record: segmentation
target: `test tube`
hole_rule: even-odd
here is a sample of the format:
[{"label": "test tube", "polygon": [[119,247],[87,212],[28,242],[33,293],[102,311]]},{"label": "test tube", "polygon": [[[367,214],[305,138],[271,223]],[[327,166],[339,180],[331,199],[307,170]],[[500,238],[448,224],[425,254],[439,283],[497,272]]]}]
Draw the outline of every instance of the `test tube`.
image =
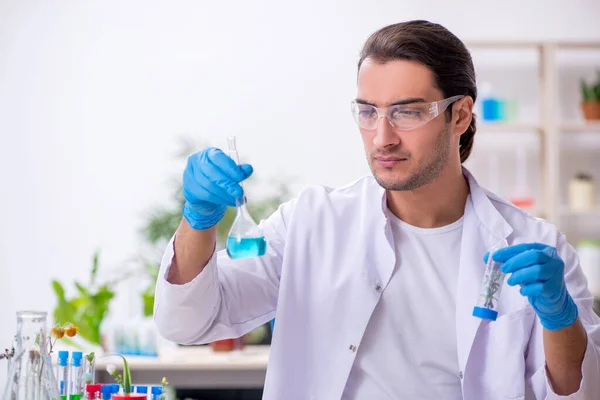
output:
[{"label": "test tube", "polygon": [[86,356],[83,360],[83,380],[85,384],[95,384],[95,357],[92,358],[91,361]]},{"label": "test tube", "polygon": [[498,250],[509,246],[506,240],[502,240],[490,249],[483,277],[481,284],[480,291],[477,303],[473,310],[473,316],[488,320],[495,321],[498,315],[497,308],[498,302],[502,287],[504,283],[505,275],[500,269],[502,263],[494,261],[492,255]]},{"label": "test tube", "polygon": [[71,366],[71,382],[69,394],[69,400],[80,400],[83,396],[83,370],[82,359],[83,355],[82,352],[77,351],[72,353]]},{"label": "test tube", "polygon": [[57,377],[59,385],[59,393],[61,397],[61,400],[66,400],[68,395],[69,383],[69,368],[68,361],[69,351],[58,351]]}]

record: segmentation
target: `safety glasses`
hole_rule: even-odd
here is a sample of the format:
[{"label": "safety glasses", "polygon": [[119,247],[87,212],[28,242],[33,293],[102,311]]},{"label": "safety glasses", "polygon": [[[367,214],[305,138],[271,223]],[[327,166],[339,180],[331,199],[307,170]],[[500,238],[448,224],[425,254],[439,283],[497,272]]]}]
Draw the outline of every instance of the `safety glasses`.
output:
[{"label": "safety glasses", "polygon": [[464,95],[458,95],[445,99],[429,103],[412,103],[399,105],[395,105],[384,108],[378,108],[371,105],[359,103],[355,100],[351,103],[352,113],[356,123],[361,128],[367,130],[376,130],[379,119],[386,118],[391,126],[397,130],[406,131],[415,129],[429,122],[445,111],[454,102],[464,97]]}]

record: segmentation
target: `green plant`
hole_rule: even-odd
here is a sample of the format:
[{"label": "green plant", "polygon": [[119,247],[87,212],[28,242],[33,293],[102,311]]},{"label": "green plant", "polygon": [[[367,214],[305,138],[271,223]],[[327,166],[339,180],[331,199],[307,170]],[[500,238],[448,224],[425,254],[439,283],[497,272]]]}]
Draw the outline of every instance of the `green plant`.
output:
[{"label": "green plant", "polygon": [[[171,205],[167,207],[160,207],[151,212],[147,221],[141,231],[147,243],[155,250],[154,255],[162,253],[166,245],[177,229],[182,218],[182,209],[185,202],[182,192],[181,178],[171,180],[173,188],[171,199]],[[287,184],[274,182],[274,194],[263,198],[254,198],[251,193],[256,177],[256,172],[244,184],[244,188],[249,194],[248,210],[257,222],[267,217],[276,210],[278,206],[290,197],[290,191]],[[153,312],[155,283],[158,276],[159,264],[148,260],[144,258],[143,263],[149,278],[148,286],[141,292],[145,317],[152,316]],[[220,250],[224,248],[227,236],[236,214],[236,208],[230,207],[226,211],[225,215],[217,227],[217,249]],[[186,158],[202,146],[196,146],[191,140],[182,140],[180,150],[177,154],[177,158]]]},{"label": "green plant", "polygon": [[115,381],[123,387],[123,392],[127,394],[131,393],[131,374],[129,366],[126,358],[119,354],[110,354],[110,356],[115,356],[120,357],[123,361],[123,375],[119,374],[119,373],[114,365],[110,364],[107,367],[107,372],[114,377]]},{"label": "green plant", "polygon": [[[108,354],[104,357],[114,356],[119,357],[123,360],[123,373],[121,374],[118,372],[117,367],[112,364],[108,364],[106,369],[109,374],[114,378],[116,383],[117,383],[123,387],[123,393],[126,394],[132,393],[132,384],[131,373],[129,365],[127,361],[126,357],[120,354]],[[159,396],[161,400],[166,399],[164,394],[169,383],[165,377],[163,377],[160,383],[162,390],[163,395]],[[91,353],[92,360],[94,356],[94,353]]]},{"label": "green plant", "polygon": [[597,73],[597,77],[596,81],[592,83],[588,83],[583,79],[581,79],[581,85],[582,97],[585,102],[600,102],[600,69]]},{"label": "green plant", "polygon": [[89,283],[87,287],[78,282],[73,283],[77,291],[77,295],[71,298],[67,298],[63,284],[56,280],[52,280],[52,286],[56,297],[57,303],[53,313],[54,321],[68,321],[76,326],[78,335],[93,344],[101,345],[100,326],[109,308],[109,304],[115,295],[115,293],[111,288],[117,282],[110,282],[98,285],[97,276],[99,265],[99,251],[96,251],[93,256],[92,266],[91,270]]}]

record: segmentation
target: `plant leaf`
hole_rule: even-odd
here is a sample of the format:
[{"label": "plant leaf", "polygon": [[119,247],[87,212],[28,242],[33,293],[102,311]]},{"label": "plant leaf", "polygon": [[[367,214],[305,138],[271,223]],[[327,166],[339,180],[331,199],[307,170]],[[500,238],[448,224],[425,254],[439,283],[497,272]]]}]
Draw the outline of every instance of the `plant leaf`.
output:
[{"label": "plant leaf", "polygon": [[124,393],[131,394],[131,374],[129,366],[127,360],[123,355],[116,353],[109,353],[102,356],[101,358],[108,357],[112,356],[119,357],[123,360],[123,371],[122,380],[121,385],[122,383]]},{"label": "plant leaf", "polygon": [[64,301],[65,299],[65,293],[64,288],[61,283],[55,280],[52,281],[52,286],[54,290],[55,293],[59,299],[60,300]]},{"label": "plant leaf", "polygon": [[86,288],[79,283],[77,282],[74,283],[74,284],[82,296],[86,297],[90,296],[90,294],[87,288]]},{"label": "plant leaf", "polygon": [[123,380],[122,384],[124,393],[131,393],[131,375],[128,363],[125,357],[119,354],[115,354],[124,360],[123,361]]},{"label": "plant leaf", "polygon": [[592,101],[593,97],[594,97],[593,92],[593,88],[587,84],[585,80],[583,79],[582,78],[580,82],[582,95],[584,101]]},{"label": "plant leaf", "polygon": [[90,283],[92,286],[95,282],[95,280],[97,275],[99,263],[99,255],[100,251],[96,250],[93,256],[92,266],[90,279]]}]

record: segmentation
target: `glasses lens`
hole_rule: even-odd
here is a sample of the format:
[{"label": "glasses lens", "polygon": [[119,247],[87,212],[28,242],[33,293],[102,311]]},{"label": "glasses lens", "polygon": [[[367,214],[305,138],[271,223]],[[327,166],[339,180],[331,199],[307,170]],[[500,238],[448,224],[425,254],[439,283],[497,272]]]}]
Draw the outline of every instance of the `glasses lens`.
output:
[{"label": "glasses lens", "polygon": [[361,128],[366,129],[373,129],[376,127],[378,119],[378,115],[377,111],[374,107],[369,105],[361,104],[354,103],[352,109],[353,114],[356,122]]},{"label": "glasses lens", "polygon": [[413,104],[411,105],[403,105],[390,108],[388,116],[394,126],[401,130],[410,130],[423,124],[430,117],[428,105],[424,104]]}]

